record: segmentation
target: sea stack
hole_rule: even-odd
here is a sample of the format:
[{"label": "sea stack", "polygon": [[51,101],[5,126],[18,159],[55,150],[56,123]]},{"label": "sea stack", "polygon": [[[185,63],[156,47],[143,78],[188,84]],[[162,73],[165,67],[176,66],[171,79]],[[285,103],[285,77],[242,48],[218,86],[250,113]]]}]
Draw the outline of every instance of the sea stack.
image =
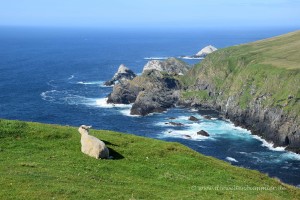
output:
[{"label": "sea stack", "polygon": [[105,82],[104,85],[109,86],[113,85],[117,82],[119,82],[123,80],[131,80],[136,77],[136,75],[133,71],[128,68],[123,64],[121,64],[118,69],[118,70],[115,74],[111,80]]},{"label": "sea stack", "polygon": [[198,53],[193,56],[194,57],[204,57],[213,52],[217,50],[217,48],[211,45],[209,45],[205,47],[198,52]]}]

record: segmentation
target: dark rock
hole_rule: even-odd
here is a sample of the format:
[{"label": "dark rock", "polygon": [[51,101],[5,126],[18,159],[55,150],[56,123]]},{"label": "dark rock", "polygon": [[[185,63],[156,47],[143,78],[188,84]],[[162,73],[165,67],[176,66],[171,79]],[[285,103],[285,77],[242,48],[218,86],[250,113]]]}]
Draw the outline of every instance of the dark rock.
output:
[{"label": "dark rock", "polygon": [[189,135],[185,135],[183,136],[190,139],[192,137]]},{"label": "dark rock", "polygon": [[169,124],[176,126],[184,126],[184,124],[180,123],[173,122],[169,122]]},{"label": "dark rock", "polygon": [[191,121],[199,121],[199,119],[193,116],[190,116],[189,119]]},{"label": "dark rock", "polygon": [[197,131],[197,135],[199,135],[206,136],[206,137],[210,136],[206,131],[202,130],[198,132]]},{"label": "dark rock", "polygon": [[119,67],[118,71],[115,74],[111,80],[105,82],[104,85],[109,86],[113,85],[117,82],[120,82],[126,80],[131,80],[136,77],[136,74],[131,70],[124,65],[122,63]]},{"label": "dark rock", "polygon": [[122,82],[115,85],[112,93],[108,95],[108,98],[107,103],[122,104],[129,104],[135,102],[137,96],[139,92],[139,88],[133,87],[130,85],[129,81],[122,81]]},{"label": "dark rock", "polygon": [[202,116],[206,119],[210,119],[208,120],[212,119],[212,117],[207,115]]},{"label": "dark rock", "polygon": [[167,119],[173,120],[177,118],[175,117],[171,117]]}]

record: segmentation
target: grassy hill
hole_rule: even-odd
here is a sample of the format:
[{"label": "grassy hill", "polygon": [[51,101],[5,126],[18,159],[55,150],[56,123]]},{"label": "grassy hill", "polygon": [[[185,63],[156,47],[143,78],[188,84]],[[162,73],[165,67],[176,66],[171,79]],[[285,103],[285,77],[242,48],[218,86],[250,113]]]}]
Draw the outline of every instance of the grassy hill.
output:
[{"label": "grassy hill", "polygon": [[207,56],[204,60],[189,71],[185,76],[181,77],[181,81],[185,89],[182,93],[182,97],[183,101],[189,101],[215,108],[228,115],[230,119],[238,124],[243,125],[277,145],[288,146],[289,149],[300,153],[300,45],[300,31],[296,31],[291,33],[251,43],[231,47],[219,50]]},{"label": "grassy hill", "polygon": [[[182,78],[182,81],[186,87],[196,86],[198,80],[207,81],[213,88],[215,92],[222,92],[221,99],[226,99],[230,96],[242,91],[239,100],[239,104],[242,109],[246,109],[248,104],[254,99],[259,96],[268,93],[272,94],[272,98],[268,98],[266,102],[264,102],[264,106],[273,106],[283,108],[286,112],[290,112],[294,115],[300,114],[300,103],[299,105],[300,96],[300,31],[296,31],[291,33],[247,44],[235,46],[219,50],[208,56],[205,60],[194,67],[187,75]],[[195,91],[188,91],[183,94],[187,97],[194,96],[202,100],[207,101],[214,100],[207,93],[199,94]],[[289,96],[294,97],[289,99]]]},{"label": "grassy hill", "polygon": [[[225,162],[202,155],[178,143],[171,143],[125,134],[108,131],[101,131],[91,130],[91,134],[105,141],[115,158],[111,160],[97,160],[87,156],[80,151],[80,136],[76,128],[17,121],[0,120],[0,199],[273,199],[299,199],[300,191],[294,187],[283,184],[278,181],[256,171],[235,167]],[[263,187],[270,189],[265,191]]]}]

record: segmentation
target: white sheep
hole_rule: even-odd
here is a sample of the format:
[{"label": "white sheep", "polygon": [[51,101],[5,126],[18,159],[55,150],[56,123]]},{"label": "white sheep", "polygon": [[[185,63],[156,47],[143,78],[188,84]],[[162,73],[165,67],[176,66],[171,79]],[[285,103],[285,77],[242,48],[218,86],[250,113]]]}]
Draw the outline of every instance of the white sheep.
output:
[{"label": "white sheep", "polygon": [[91,127],[92,126],[81,125],[78,130],[81,135],[81,150],[83,153],[88,155],[97,159],[102,158],[109,158],[109,151],[104,142],[93,136],[89,135],[89,130]]}]

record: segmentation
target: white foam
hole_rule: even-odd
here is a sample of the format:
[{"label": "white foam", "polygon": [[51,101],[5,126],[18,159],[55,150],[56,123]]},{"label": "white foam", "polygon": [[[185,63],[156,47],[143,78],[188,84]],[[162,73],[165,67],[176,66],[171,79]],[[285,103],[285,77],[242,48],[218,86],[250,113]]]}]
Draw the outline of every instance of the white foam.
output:
[{"label": "white foam", "polygon": [[164,137],[169,137],[180,138],[194,140],[200,141],[208,139],[210,139],[209,137],[201,136],[203,135],[198,135],[197,132],[194,132],[190,130],[179,130],[171,129],[167,129],[167,130],[163,132],[161,136]]},{"label": "white foam", "polygon": [[170,58],[168,57],[146,57],[143,59],[148,60],[162,60]]},{"label": "white foam", "polygon": [[71,80],[76,76],[72,75],[67,79],[69,80]]},{"label": "white foam", "polygon": [[259,136],[255,135],[251,135],[254,136],[252,137],[262,142],[262,145],[261,146],[267,147],[269,149],[273,151],[285,151],[285,148],[287,147],[274,147],[274,144],[272,143],[267,142],[267,141]]},{"label": "white foam", "polygon": [[103,85],[104,82],[102,81],[90,81],[88,82],[80,81],[78,82],[77,83],[77,84],[88,85]]},{"label": "white foam", "polygon": [[201,57],[197,57],[185,56],[184,56],[179,56],[178,58],[184,59],[195,60],[201,60],[205,58]]},{"label": "white foam", "polygon": [[234,158],[230,157],[226,157],[226,160],[233,162],[239,162]]},{"label": "white foam", "polygon": [[127,108],[129,109],[124,109],[120,110],[120,114],[121,113],[126,116],[131,117],[142,117],[139,115],[132,115],[130,114],[131,110],[131,108]]},{"label": "white foam", "polygon": [[95,99],[95,102],[98,107],[107,108],[131,108],[132,106],[132,104],[111,104],[107,103],[107,98],[97,98],[99,99]]},{"label": "white foam", "polygon": [[282,158],[286,160],[287,159],[295,160],[299,160],[300,162],[300,155],[292,152],[285,152],[287,153],[283,153],[281,156]]}]

